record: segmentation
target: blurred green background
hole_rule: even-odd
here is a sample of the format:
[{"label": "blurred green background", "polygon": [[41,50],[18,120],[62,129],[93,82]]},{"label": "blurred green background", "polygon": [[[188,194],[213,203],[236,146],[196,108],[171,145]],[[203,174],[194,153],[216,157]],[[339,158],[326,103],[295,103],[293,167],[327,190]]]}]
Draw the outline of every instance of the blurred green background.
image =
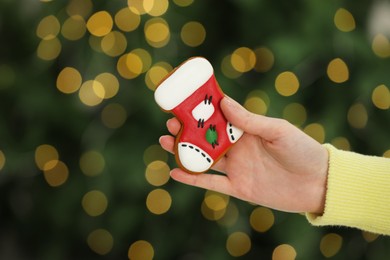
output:
[{"label": "blurred green background", "polygon": [[154,102],[153,93],[157,83],[173,68],[191,56],[204,56],[213,64],[216,77],[224,91],[252,112],[285,118],[322,143],[331,143],[340,148],[368,154],[390,157],[390,92],[390,5],[389,1],[249,0],[212,1],[190,0],[118,0],[22,1],[0,0],[0,259],[290,259],[387,259],[390,255],[390,238],[352,229],[335,227],[319,228],[310,226],[303,215],[284,213],[244,202],[224,195],[187,186],[169,180],[169,169],[176,166],[173,158],[158,146],[158,137],[167,133],[164,122],[172,116],[162,112]]}]

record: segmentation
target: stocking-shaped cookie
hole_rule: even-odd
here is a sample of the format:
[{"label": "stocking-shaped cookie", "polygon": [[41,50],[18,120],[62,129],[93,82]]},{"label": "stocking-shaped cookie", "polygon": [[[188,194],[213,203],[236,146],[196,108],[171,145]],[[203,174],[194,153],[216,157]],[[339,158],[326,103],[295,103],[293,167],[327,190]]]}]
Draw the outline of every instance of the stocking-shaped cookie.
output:
[{"label": "stocking-shaped cookie", "polygon": [[163,109],[174,114],[182,122],[182,127],[176,138],[174,150],[177,162],[184,170],[194,173],[199,173],[207,171],[219,158],[225,154],[228,150],[243,134],[242,130],[235,127],[226,120],[220,108],[220,102],[224,95],[215,78],[211,64],[205,58],[197,57],[188,60],[178,67],[172,72],[160,83],[155,92],[155,99],[158,105]]}]

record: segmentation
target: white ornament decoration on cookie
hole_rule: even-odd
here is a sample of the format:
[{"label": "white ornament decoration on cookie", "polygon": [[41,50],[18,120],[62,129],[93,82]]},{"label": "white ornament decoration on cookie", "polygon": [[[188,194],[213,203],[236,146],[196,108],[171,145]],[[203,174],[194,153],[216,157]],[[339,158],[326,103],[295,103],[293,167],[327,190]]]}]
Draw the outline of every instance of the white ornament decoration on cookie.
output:
[{"label": "white ornament decoration on cookie", "polygon": [[205,100],[198,104],[192,111],[192,115],[195,119],[196,121],[203,120],[204,122],[208,120],[211,117],[215,110],[214,106],[212,103]]},{"label": "white ornament decoration on cookie", "polygon": [[226,131],[228,136],[231,143],[235,143],[243,134],[243,130],[240,129],[236,127],[229,122],[227,124]]},{"label": "white ornament decoration on cookie", "polygon": [[213,74],[213,69],[210,63],[206,59],[200,58],[194,58],[183,64],[180,68],[180,73],[173,73],[159,85],[155,92],[155,99],[159,106],[165,110],[169,111],[173,109],[190,96],[205,83],[208,81]]},{"label": "white ornament decoration on cookie", "polygon": [[204,151],[197,146],[193,144],[186,142],[180,142],[178,145],[178,154],[181,164],[187,169],[193,172],[203,172],[209,169],[213,163],[213,159]]}]

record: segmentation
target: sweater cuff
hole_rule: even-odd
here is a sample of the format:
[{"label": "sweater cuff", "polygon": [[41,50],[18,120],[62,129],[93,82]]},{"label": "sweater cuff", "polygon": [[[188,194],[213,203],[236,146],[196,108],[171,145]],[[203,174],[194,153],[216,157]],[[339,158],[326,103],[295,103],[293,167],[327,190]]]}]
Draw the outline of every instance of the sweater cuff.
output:
[{"label": "sweater cuff", "polygon": [[323,215],[319,215],[306,213],[306,217],[310,223],[316,226],[334,225],[339,226],[345,226],[357,228],[367,231],[382,234],[390,234],[390,159],[379,157],[362,155],[357,153],[339,150],[329,144],[323,144],[329,154],[329,163],[325,206]]}]

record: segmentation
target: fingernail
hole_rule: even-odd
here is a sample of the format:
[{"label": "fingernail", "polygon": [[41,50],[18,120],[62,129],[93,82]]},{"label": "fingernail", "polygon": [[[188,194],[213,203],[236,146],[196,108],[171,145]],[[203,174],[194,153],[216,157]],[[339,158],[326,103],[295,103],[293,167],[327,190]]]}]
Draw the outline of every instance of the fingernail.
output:
[{"label": "fingernail", "polygon": [[223,103],[224,102],[225,102],[227,106],[233,107],[237,107],[237,102],[233,100],[233,99],[226,95],[225,95]]}]

